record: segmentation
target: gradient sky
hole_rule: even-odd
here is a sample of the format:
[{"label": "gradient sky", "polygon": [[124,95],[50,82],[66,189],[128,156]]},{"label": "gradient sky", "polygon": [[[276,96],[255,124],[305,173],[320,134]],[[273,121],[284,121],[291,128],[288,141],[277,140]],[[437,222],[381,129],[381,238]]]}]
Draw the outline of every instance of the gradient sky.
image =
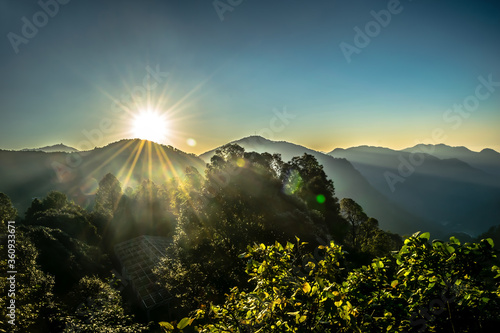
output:
[{"label": "gradient sky", "polygon": [[[132,137],[130,130],[133,114],[150,106],[165,114],[169,120],[169,135],[164,142],[187,152],[200,153],[230,141],[254,134],[262,134],[270,139],[285,140],[323,151],[365,144],[398,148],[412,146],[419,142],[466,146],[474,150],[490,147],[500,152],[500,87],[496,87],[467,118],[454,114],[447,114],[455,120],[444,121],[443,116],[448,109],[474,95],[481,76],[500,82],[500,3],[496,1],[457,1],[405,0],[400,2],[400,13],[392,15],[391,21],[347,62],[339,45],[343,42],[354,45],[355,27],[364,30],[367,23],[374,20],[370,12],[388,9],[388,1],[359,0],[355,1],[244,0],[220,18],[211,0],[71,1],[59,7],[58,12],[15,52],[8,34],[12,32],[22,37],[23,16],[31,22],[41,9],[37,1],[1,1],[0,84],[0,149],[17,149],[62,143],[82,149],[86,131],[93,134],[93,146],[102,146],[119,139]],[[112,108],[114,101],[130,95],[132,91],[140,91],[148,66],[169,74],[141,101],[126,103],[127,111]],[[285,126],[273,119],[284,110],[296,118],[287,119]],[[446,137],[435,141],[431,133],[440,127]],[[104,120],[111,129],[97,136],[97,131]],[[189,138],[197,141],[195,146],[188,145]]]}]

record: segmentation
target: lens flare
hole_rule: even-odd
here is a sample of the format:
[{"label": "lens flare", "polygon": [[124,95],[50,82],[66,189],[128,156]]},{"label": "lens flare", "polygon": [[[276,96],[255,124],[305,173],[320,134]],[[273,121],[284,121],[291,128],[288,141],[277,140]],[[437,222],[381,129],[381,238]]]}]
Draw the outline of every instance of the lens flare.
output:
[{"label": "lens flare", "polygon": [[322,204],[325,203],[326,199],[324,195],[320,194],[318,195],[317,195],[316,199],[318,203]]}]

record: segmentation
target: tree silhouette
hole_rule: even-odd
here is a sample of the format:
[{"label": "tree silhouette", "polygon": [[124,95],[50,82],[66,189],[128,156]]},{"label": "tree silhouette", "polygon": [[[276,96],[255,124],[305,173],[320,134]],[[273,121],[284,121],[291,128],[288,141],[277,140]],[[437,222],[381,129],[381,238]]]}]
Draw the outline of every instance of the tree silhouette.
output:
[{"label": "tree silhouette", "polygon": [[359,244],[359,236],[361,229],[361,225],[368,220],[368,216],[364,213],[363,208],[352,199],[348,198],[343,198],[340,203],[340,207],[342,216],[348,221],[350,225],[350,229],[349,244],[354,248],[358,248]]},{"label": "tree silhouette", "polygon": [[95,203],[95,211],[96,211],[106,216],[112,217],[114,213],[117,208],[122,195],[122,191],[120,183],[116,177],[110,173],[107,173],[99,183],[99,187],[96,194]]},{"label": "tree silhouette", "polygon": [[6,194],[2,193],[0,193],[0,221],[6,222],[15,220],[17,216],[17,210],[13,205],[10,199]]},{"label": "tree silhouette", "polygon": [[345,222],[340,215],[340,208],[337,197],[335,197],[335,191],[333,182],[326,175],[322,166],[313,155],[305,153],[302,157],[294,157],[289,163],[285,163],[282,168],[281,177],[287,192],[295,194],[303,200],[311,210],[319,211],[323,216],[329,231],[335,239],[340,240],[343,238],[346,231],[346,226]]}]

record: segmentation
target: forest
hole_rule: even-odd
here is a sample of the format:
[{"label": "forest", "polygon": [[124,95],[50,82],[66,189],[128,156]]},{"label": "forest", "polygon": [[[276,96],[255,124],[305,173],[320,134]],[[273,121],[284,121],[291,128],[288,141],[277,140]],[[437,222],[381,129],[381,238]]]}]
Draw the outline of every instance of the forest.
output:
[{"label": "forest", "polygon": [[[367,215],[360,204],[350,198],[337,198],[333,181],[328,178],[322,166],[314,156],[306,154],[284,161],[279,154],[250,152],[235,144],[228,144],[216,150],[202,174],[195,166],[187,167],[182,177],[171,177],[167,183],[157,183],[145,178],[137,186],[124,188],[115,175],[108,173],[100,181],[92,206],[83,208],[60,191],[51,191],[43,197],[33,198],[26,212],[18,212],[7,195],[0,193],[1,268],[15,261],[15,280],[3,269],[1,277],[0,331],[9,332],[400,332],[492,332],[500,323],[500,262],[498,258],[500,226],[494,227],[473,241],[463,241],[459,235],[444,239],[433,239],[426,229],[405,236],[380,228],[378,220]],[[165,298],[156,308],[146,308],[137,297],[134,282],[123,275],[123,263],[114,251],[119,245],[146,235],[168,240],[168,245],[160,251],[163,255],[147,273]],[[9,309],[12,299],[16,299],[14,316]],[[5,297],[13,291],[16,297]]]}]

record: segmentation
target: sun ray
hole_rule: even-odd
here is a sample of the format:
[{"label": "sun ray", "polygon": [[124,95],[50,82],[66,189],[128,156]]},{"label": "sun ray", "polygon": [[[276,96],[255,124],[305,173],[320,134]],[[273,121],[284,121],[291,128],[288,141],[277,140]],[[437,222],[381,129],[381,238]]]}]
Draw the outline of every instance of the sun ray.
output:
[{"label": "sun ray", "polygon": [[103,162],[88,175],[88,177],[90,177],[94,175],[97,172],[108,164],[114,159],[122,152],[135,142],[131,141],[130,141],[125,143],[124,143],[122,147],[120,148]]},{"label": "sun ray", "polygon": [[134,154],[138,151],[140,147],[139,143],[135,140],[132,140],[131,143],[135,143],[135,146],[133,150],[129,155],[127,159],[123,165],[120,169],[117,175],[118,180],[119,179],[123,177],[123,173],[127,170],[127,167],[132,159],[133,159],[135,155]]},{"label": "sun ray", "polygon": [[137,151],[131,166],[130,167],[127,175],[124,181],[123,186],[125,188],[126,188],[131,178],[133,172],[141,153],[143,148],[145,144],[145,141],[141,141],[139,145],[139,147]]},{"label": "sun ray", "polygon": [[167,183],[169,179],[169,176],[167,168],[168,166],[168,162],[164,160],[162,153],[164,153],[163,149],[161,149],[157,146],[156,145],[154,146],[155,150],[155,154],[158,156],[159,162],[161,166],[161,170],[160,170],[163,175],[165,179],[165,183]]}]

